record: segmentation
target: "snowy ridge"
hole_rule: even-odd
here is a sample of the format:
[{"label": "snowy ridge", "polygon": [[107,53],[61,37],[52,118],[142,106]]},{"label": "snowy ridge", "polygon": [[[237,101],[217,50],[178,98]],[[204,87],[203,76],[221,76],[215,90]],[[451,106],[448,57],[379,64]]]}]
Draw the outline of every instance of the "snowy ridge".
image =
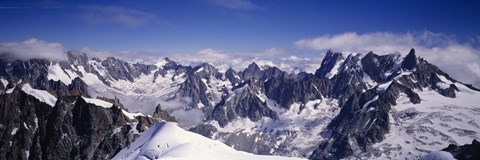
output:
[{"label": "snowy ridge", "polygon": [[44,90],[40,90],[34,89],[28,84],[24,84],[22,87],[22,91],[23,91],[26,93],[35,97],[42,102],[44,102],[53,107],[55,104],[57,100],[57,98],[56,97],[52,95],[48,92]]},{"label": "snowy ridge", "polygon": [[92,104],[106,108],[110,108],[114,105],[113,104],[99,99],[94,99],[90,98],[82,97],[86,102]]},{"label": "snowy ridge", "polygon": [[234,150],[221,142],[209,139],[197,134],[183,130],[174,123],[168,122],[163,122],[159,121],[148,130],[143,133],[134,143],[120,151],[113,159],[116,160],[150,159],[197,159],[220,160],[229,159],[233,160],[238,159],[238,160],[253,159],[273,159],[278,160],[297,159],[299,158],[292,158],[273,156],[262,156]]},{"label": "snowy ridge", "polygon": [[330,79],[334,77],[337,73],[338,75],[339,70],[343,64],[343,62],[346,60],[339,60],[341,61],[336,62],[334,66],[326,75],[326,77]]}]

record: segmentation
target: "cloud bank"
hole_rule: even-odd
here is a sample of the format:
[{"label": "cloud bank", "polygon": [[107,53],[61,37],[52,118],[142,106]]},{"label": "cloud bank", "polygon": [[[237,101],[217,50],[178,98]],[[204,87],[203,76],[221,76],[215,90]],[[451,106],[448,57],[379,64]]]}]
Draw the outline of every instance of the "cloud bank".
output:
[{"label": "cloud bank", "polygon": [[319,68],[321,61],[320,57],[308,58],[302,58],[294,56],[290,56],[284,49],[274,48],[270,48],[265,50],[259,51],[253,51],[231,52],[224,51],[211,49],[204,49],[198,52],[189,54],[175,54],[170,56],[173,60],[185,65],[189,65],[196,66],[202,64],[203,62],[207,62],[213,65],[217,68],[222,72],[226,71],[227,69],[231,68],[237,71],[241,71],[246,68],[250,64],[254,62],[261,66],[274,66],[291,73],[297,73],[303,71],[313,73]]},{"label": "cloud bank", "polygon": [[480,86],[480,49],[473,47],[471,43],[459,43],[453,36],[425,31],[421,33],[412,33],[398,34],[387,32],[380,32],[361,34],[351,32],[334,35],[326,35],[314,38],[303,39],[295,42],[296,47],[306,49],[310,49],[322,52],[330,49],[336,51],[344,52],[365,53],[372,51],[378,54],[385,54],[398,52],[404,55],[408,53],[409,49],[415,48],[417,55],[436,65],[443,70],[456,79],[463,82],[473,84],[478,87]]},{"label": "cloud bank", "polygon": [[0,54],[11,54],[14,58],[22,60],[27,60],[37,58],[43,59],[44,58],[55,60],[64,60],[65,58],[64,49],[62,44],[54,42],[48,42],[34,38],[30,38],[22,42],[0,42]]}]

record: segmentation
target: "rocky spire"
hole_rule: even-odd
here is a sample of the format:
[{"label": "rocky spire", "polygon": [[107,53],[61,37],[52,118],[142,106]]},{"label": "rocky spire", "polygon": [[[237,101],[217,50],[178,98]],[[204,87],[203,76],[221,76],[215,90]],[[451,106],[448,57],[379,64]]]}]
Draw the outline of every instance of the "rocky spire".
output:
[{"label": "rocky spire", "polygon": [[412,48],[408,54],[404,59],[401,65],[404,69],[410,70],[414,69],[417,65],[417,59],[415,54],[415,50]]}]

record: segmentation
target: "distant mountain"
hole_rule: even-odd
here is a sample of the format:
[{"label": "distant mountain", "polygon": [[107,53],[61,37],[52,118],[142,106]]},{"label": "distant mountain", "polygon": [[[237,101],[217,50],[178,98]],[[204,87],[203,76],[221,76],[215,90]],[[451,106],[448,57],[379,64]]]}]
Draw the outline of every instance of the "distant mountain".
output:
[{"label": "distant mountain", "polygon": [[[94,101],[97,107],[107,104],[111,107],[101,107],[101,113],[112,112],[104,116],[113,118],[99,124],[106,128],[103,134],[94,136],[96,141],[81,141],[87,146],[69,150],[70,157],[90,158],[101,157],[111,158],[123,147],[129,146],[134,139],[159,119],[177,121],[182,128],[225,143],[235,149],[256,154],[288,156],[316,159],[364,158],[416,158],[432,151],[440,150],[451,144],[462,145],[480,138],[479,100],[480,92],[477,88],[457,81],[434,65],[417,56],[413,48],[404,58],[400,54],[378,55],[372,52],[365,54],[345,54],[328,51],[316,73],[290,73],[273,66],[263,66],[253,63],[243,70],[238,71],[231,69],[221,72],[208,62],[195,66],[186,66],[166,58],[153,65],[127,62],[113,57],[89,59],[85,54],[68,52],[65,61],[53,61],[45,59],[36,59],[21,61],[5,55],[0,58],[0,87],[4,101],[10,102],[4,104],[0,130],[3,134],[0,152],[9,157],[38,153],[51,154],[48,149],[51,142],[44,141],[7,147],[12,136],[3,136],[21,130],[22,123],[30,124],[21,115],[27,112],[12,103],[23,103],[24,99],[15,99],[17,94],[33,95],[34,103],[26,106],[43,105],[46,111],[35,115],[51,117],[41,122],[46,124],[64,122],[60,115],[49,113],[57,108],[74,105],[85,106],[81,101]],[[134,124],[138,127],[141,121],[142,128],[128,139],[113,142],[102,142],[119,127],[125,128]],[[68,128],[78,128],[74,135],[90,136],[100,133],[98,129],[87,129],[98,124],[85,126],[72,123]],[[97,147],[97,142],[110,144],[100,153],[86,152],[90,149]],[[116,116],[137,115],[127,121],[117,122]],[[15,123],[6,117],[12,110],[16,110]],[[28,133],[45,139],[37,130]],[[91,113],[90,120],[102,115],[98,113]],[[130,135],[132,129],[122,130],[123,135]],[[62,135],[67,132],[56,129],[55,134]],[[74,107],[67,107],[62,113],[71,111]],[[76,121],[78,117],[73,116],[70,121]],[[41,147],[33,148],[34,144]]]}]

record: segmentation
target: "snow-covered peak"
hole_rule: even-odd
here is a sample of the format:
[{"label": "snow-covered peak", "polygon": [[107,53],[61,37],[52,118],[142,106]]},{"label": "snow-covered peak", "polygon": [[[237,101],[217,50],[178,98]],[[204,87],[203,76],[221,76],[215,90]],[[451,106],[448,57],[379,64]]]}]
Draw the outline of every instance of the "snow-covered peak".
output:
[{"label": "snow-covered peak", "polygon": [[163,122],[159,121],[148,130],[143,133],[134,143],[120,151],[113,159],[118,160],[149,159],[195,159],[222,160],[227,159],[232,160],[239,159],[237,160],[254,159],[273,159],[277,160],[284,159],[299,159],[297,158],[293,158],[273,156],[261,156],[239,151],[229,147],[223,143],[219,141],[212,140],[195,133],[183,130],[174,123],[168,122]]}]

